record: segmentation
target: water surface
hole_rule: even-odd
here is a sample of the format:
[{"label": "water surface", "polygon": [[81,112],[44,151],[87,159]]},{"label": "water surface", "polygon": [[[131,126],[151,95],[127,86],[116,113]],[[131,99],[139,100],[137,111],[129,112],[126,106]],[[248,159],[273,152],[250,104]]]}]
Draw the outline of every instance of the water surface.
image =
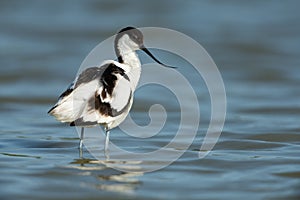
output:
[{"label": "water surface", "polygon": [[[229,1],[151,1],[147,2],[133,1],[89,1],[0,1],[0,8],[0,103],[0,130],[1,136],[0,147],[1,195],[5,199],[184,199],[298,199],[300,195],[300,133],[299,118],[300,110],[299,73],[300,15],[298,11],[299,1]],[[226,123],[220,139],[212,152],[203,159],[198,159],[198,150],[208,125],[210,114],[208,93],[201,82],[198,96],[201,101],[201,122],[199,132],[194,142],[181,158],[166,168],[150,173],[126,173],[115,170],[96,160],[85,150],[83,159],[79,158],[77,133],[75,129],[56,121],[46,113],[58,96],[74,78],[81,63],[87,54],[99,43],[123,27],[130,25],[141,27],[154,26],[170,28],[180,31],[192,37],[205,47],[215,61],[223,77],[226,89],[228,103]],[[161,88],[150,87],[137,91],[132,114],[133,118],[142,125],[149,121],[147,113],[150,105],[161,102],[171,110],[168,125],[159,135],[146,140],[136,139],[121,133],[117,128],[112,135],[112,141],[125,149],[136,151],[153,151],[168,143],[173,136],[173,129],[178,123],[178,113],[176,101],[166,105],[166,99],[173,97]],[[153,91],[167,96],[162,95],[152,96]],[[155,159],[154,163],[164,162]]]}]

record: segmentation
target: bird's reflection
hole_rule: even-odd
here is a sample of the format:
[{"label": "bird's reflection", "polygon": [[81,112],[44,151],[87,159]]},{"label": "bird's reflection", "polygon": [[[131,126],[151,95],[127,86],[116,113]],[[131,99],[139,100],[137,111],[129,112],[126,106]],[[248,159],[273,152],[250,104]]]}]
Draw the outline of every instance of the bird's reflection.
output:
[{"label": "bird's reflection", "polygon": [[131,168],[137,169],[139,162],[135,161],[113,161],[108,159],[106,154],[106,159],[100,160],[96,159],[84,158],[82,150],[79,150],[79,158],[71,162],[71,167],[80,170],[79,175],[88,176],[93,176],[97,179],[97,183],[85,183],[85,185],[96,188],[102,190],[113,192],[124,193],[129,194],[133,194],[137,188],[142,182],[138,179],[145,173],[141,172],[122,172],[114,169],[111,167],[116,165],[121,166],[128,169]]}]

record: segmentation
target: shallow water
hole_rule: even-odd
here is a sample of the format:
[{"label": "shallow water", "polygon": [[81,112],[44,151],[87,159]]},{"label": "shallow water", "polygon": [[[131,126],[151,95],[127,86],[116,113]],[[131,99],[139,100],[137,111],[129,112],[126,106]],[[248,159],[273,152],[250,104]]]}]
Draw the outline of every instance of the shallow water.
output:
[{"label": "shallow water", "polygon": [[[133,1],[126,3],[122,1],[4,1],[0,1],[0,73],[0,112],[1,139],[0,144],[1,198],[7,199],[184,199],[298,199],[300,195],[300,128],[299,123],[300,105],[299,78],[300,34],[298,1],[232,1],[186,1],[151,1],[147,2]],[[192,37],[205,47],[216,63],[223,77],[227,96],[227,111],[226,122],[221,136],[212,152],[203,159],[198,159],[199,148],[209,122],[210,110],[209,95],[203,86],[197,95],[201,102],[201,121],[199,133],[193,143],[177,161],[165,168],[151,173],[130,172],[126,173],[110,168],[106,162],[97,160],[85,150],[80,160],[78,148],[78,136],[75,128],[57,122],[46,113],[55,102],[57,97],[74,78],[81,63],[87,54],[99,43],[126,25],[134,25],[138,27],[156,26],[170,28],[180,31]],[[178,113],[176,100],[168,104],[166,100],[173,96],[161,88],[149,87],[137,91],[135,103],[131,112],[134,120],[141,125],[149,124],[148,109],[154,103],[162,103],[170,110],[170,119],[164,129],[159,135],[146,139],[137,139],[121,133],[119,128],[111,132],[111,141],[125,149],[140,152],[151,152],[167,144],[173,136],[173,130],[178,125]],[[124,166],[137,167],[139,163],[127,161]],[[161,164],[164,160],[153,160],[152,165]],[[153,92],[164,95],[153,96]]]}]

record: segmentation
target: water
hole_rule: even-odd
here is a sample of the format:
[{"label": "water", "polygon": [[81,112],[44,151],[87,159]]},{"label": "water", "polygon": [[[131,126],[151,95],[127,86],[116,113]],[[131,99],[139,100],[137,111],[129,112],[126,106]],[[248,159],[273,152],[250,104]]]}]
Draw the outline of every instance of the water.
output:
[{"label": "water", "polygon": [[[1,199],[182,199],[299,199],[300,184],[300,129],[299,122],[300,106],[299,77],[300,71],[299,52],[300,36],[298,1],[228,1],[151,1],[147,2],[133,1],[126,3],[122,1],[0,1],[0,8],[0,71],[0,112],[1,139],[0,143]],[[75,129],[59,123],[47,115],[47,111],[74,77],[82,61],[92,48],[121,28],[128,25],[134,25],[138,27],[153,26],[172,28],[191,36],[203,45],[214,59],[223,77],[226,89],[228,103],[226,123],[222,134],[213,151],[202,160],[197,157],[201,139],[203,135],[199,134],[194,142],[181,158],[166,168],[150,173],[124,173],[110,168],[98,162],[85,150],[83,159],[79,159],[78,150],[78,136]],[[152,151],[168,143],[173,127],[179,122],[174,120],[160,137],[154,137],[147,140],[136,140],[129,136],[120,134],[117,129],[111,140],[126,149],[141,151]],[[138,92],[132,112],[140,124],[147,123],[148,118],[146,112],[153,101],[164,101],[163,97],[154,97],[142,91]],[[199,132],[203,133],[207,127],[209,116],[207,92],[203,91],[199,96],[203,101],[201,116],[203,120]],[[172,114],[179,115],[174,108]]]}]

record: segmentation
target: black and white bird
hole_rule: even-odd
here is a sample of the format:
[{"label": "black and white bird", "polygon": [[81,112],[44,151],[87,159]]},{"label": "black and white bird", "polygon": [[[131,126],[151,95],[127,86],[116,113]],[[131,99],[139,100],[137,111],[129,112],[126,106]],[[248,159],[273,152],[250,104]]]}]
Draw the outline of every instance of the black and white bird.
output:
[{"label": "black and white bird", "polygon": [[84,127],[99,125],[103,126],[106,132],[105,150],[107,150],[109,139],[109,131],[113,128],[118,126],[127,116],[131,108],[133,101],[133,94],[137,86],[141,72],[141,63],[135,51],[142,50],[158,63],[166,67],[173,67],[165,65],[155,58],[143,44],[143,36],[140,30],[132,27],[126,27],[117,33],[114,43],[115,51],[118,61],[110,60],[103,61],[102,65],[88,68],[78,75],[66,91],[61,94],[58,101],[47,113],[54,116],[59,121],[70,124],[70,126],[81,126],[81,134],[79,148],[82,148],[84,133]]}]

